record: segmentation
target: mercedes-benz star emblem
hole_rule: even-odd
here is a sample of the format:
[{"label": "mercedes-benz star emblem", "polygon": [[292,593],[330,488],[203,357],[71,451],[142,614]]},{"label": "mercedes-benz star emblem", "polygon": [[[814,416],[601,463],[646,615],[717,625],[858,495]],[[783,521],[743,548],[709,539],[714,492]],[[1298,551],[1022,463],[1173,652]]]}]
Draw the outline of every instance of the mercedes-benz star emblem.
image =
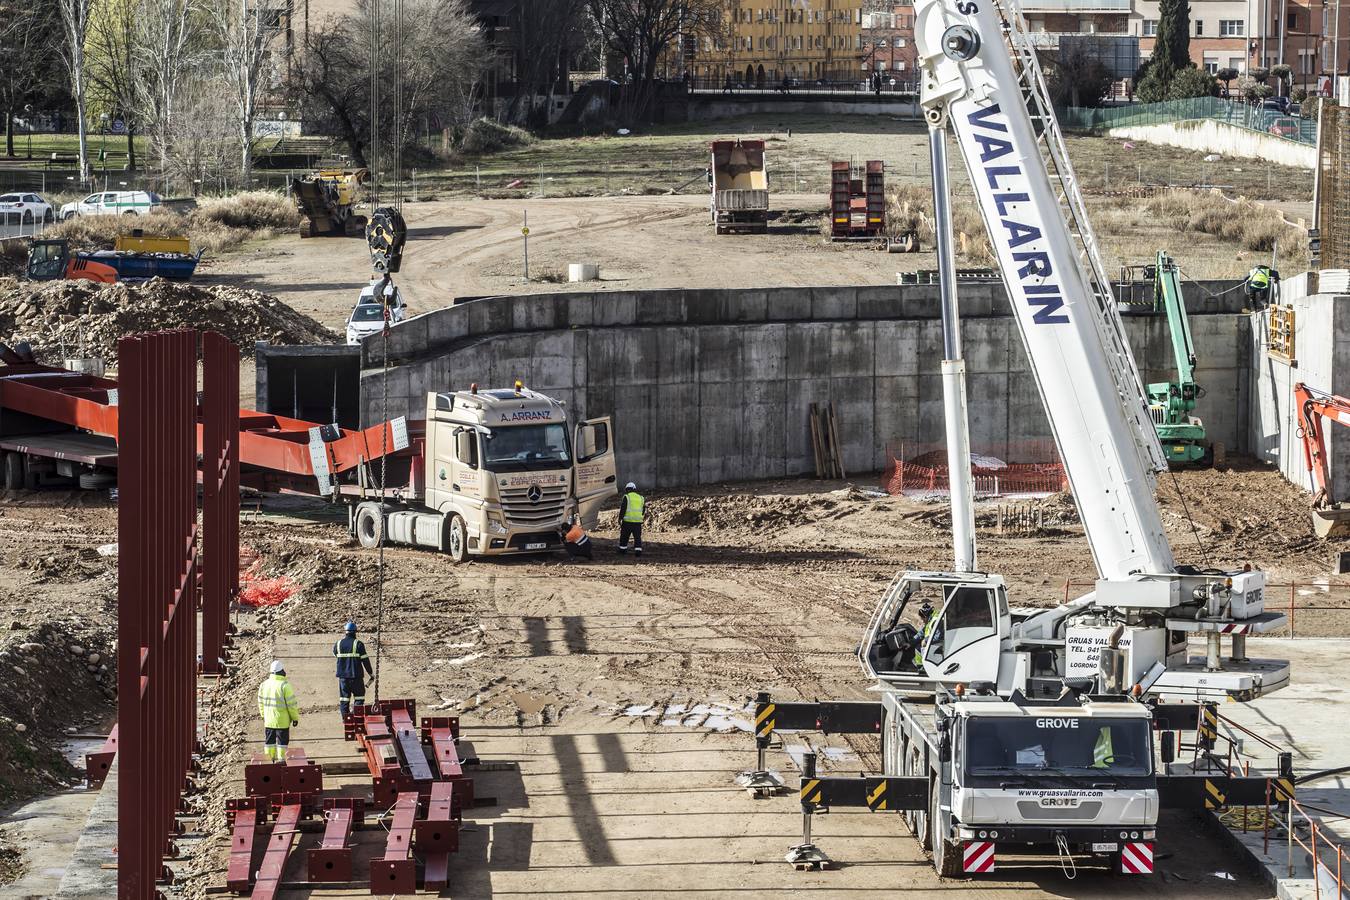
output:
[{"label": "mercedes-benz star emblem", "polygon": [[527,492],[527,496],[531,503],[537,503],[541,500],[542,493],[538,485],[532,485]]}]

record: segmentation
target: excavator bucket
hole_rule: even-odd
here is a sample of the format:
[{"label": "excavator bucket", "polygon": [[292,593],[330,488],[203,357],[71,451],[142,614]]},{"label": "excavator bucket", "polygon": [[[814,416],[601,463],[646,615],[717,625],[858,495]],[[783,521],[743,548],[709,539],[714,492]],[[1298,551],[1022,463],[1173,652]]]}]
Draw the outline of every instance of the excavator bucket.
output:
[{"label": "excavator bucket", "polygon": [[1350,536],[1350,507],[1339,505],[1335,507],[1312,510],[1312,520],[1314,529],[1317,536],[1323,539]]}]

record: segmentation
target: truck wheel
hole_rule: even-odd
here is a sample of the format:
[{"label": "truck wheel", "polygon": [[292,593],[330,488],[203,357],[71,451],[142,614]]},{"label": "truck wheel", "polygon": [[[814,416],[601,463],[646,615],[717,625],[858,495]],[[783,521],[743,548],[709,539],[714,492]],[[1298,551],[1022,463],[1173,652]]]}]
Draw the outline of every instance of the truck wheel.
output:
[{"label": "truck wheel", "polygon": [[362,548],[371,549],[377,548],[382,542],[384,535],[385,521],[382,509],[379,504],[371,503],[363,503],[357,509],[354,522],[355,535]]},{"label": "truck wheel", "polygon": [[963,860],[960,845],[947,839],[945,831],[941,828],[942,819],[939,807],[939,795],[938,786],[935,782],[930,790],[930,800],[928,818],[930,826],[930,837],[934,868],[941,877],[955,878],[963,875]]},{"label": "truck wheel", "polygon": [[457,514],[451,514],[445,525],[444,547],[446,552],[455,564],[464,563],[468,557],[468,548],[467,529],[463,519]]},{"label": "truck wheel", "polygon": [[23,454],[15,452],[9,452],[4,454],[3,468],[4,472],[4,486],[6,490],[20,490],[26,488],[26,466]]}]

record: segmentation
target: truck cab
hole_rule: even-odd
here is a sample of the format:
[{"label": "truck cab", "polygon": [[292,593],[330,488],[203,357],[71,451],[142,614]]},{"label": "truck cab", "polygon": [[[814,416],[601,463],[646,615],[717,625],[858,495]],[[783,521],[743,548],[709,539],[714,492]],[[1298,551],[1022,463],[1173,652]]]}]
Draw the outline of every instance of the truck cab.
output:
[{"label": "truck cab", "polygon": [[[469,556],[537,552],[561,549],[563,528],[576,515],[587,529],[594,526],[603,502],[617,495],[612,421],[606,416],[569,425],[564,403],[518,384],[514,388],[430,393],[427,399],[422,490],[411,490],[401,507],[384,507],[389,542],[438,548],[460,563]],[[363,546],[377,546],[380,539],[380,506],[364,502],[355,509],[352,528]]]}]

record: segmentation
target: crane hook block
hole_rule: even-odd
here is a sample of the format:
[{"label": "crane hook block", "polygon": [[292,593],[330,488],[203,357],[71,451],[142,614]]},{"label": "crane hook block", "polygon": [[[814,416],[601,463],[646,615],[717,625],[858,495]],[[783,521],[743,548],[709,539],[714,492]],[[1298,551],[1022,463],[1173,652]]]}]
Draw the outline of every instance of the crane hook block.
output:
[{"label": "crane hook block", "polygon": [[367,239],[373,267],[376,272],[387,274],[397,273],[400,267],[402,254],[406,238],[406,225],[400,211],[392,207],[381,207],[374,210],[367,226]]}]

